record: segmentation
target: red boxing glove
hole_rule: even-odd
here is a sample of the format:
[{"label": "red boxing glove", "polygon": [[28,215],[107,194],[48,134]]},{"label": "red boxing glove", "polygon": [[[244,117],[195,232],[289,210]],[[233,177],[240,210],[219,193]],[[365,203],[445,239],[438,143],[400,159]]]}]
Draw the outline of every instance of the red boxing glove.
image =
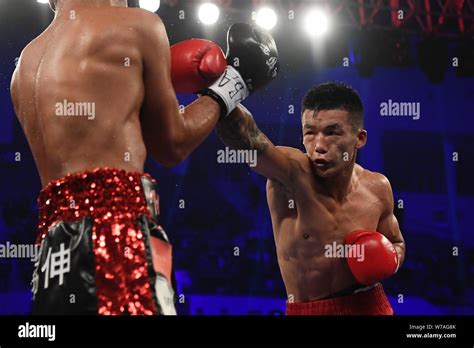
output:
[{"label": "red boxing glove", "polygon": [[196,93],[212,85],[224,72],[227,66],[227,62],[224,54],[221,48],[216,44],[209,40],[197,39],[190,39],[171,46],[171,76],[173,86],[176,92]]},{"label": "red boxing glove", "polygon": [[352,273],[359,283],[365,285],[371,285],[376,283],[381,280],[390,276],[396,272],[398,268],[398,255],[392,243],[381,233],[367,230],[359,230],[349,233],[345,238],[345,243],[353,245],[356,251],[360,251],[359,257],[347,257],[347,263]]}]

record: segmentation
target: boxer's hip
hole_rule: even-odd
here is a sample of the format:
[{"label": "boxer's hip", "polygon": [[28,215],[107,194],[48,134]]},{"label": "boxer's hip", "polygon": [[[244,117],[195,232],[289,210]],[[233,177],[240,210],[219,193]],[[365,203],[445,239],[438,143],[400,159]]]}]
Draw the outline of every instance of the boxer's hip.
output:
[{"label": "boxer's hip", "polygon": [[157,223],[158,207],[158,198],[155,192],[155,182],[149,175],[140,173],[128,173],[122,170],[106,169],[97,169],[93,171],[69,175],[47,185],[38,198],[40,219],[38,240],[40,251],[33,277],[33,314],[174,314],[173,293],[171,286],[171,246],[165,233]]},{"label": "boxer's hip", "polygon": [[350,294],[322,299],[309,302],[297,302],[293,303],[287,302],[286,311],[286,315],[394,315],[393,310],[389,302],[381,284],[377,284],[367,289],[360,289]]}]

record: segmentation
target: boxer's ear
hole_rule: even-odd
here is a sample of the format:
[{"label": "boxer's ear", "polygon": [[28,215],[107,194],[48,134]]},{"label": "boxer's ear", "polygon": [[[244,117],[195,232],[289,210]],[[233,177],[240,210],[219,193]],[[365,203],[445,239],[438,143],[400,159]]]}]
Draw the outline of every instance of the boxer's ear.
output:
[{"label": "boxer's ear", "polygon": [[364,129],[360,128],[357,133],[357,137],[358,139],[356,145],[356,149],[360,149],[360,148],[364,147],[367,141],[367,131]]}]

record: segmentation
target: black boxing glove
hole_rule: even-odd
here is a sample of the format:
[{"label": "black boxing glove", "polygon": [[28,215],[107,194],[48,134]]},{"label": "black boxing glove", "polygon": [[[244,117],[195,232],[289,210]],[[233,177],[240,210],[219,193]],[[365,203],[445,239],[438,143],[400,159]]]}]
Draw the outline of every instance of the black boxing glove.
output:
[{"label": "black boxing glove", "polygon": [[200,94],[210,96],[216,100],[221,106],[222,110],[222,116],[226,116],[241,102],[256,90],[263,87],[277,77],[280,68],[279,64],[277,47],[273,38],[270,33],[260,28],[243,23],[235,23],[229,30],[227,36],[227,50],[226,57],[228,66],[224,72],[213,85],[201,92]]}]

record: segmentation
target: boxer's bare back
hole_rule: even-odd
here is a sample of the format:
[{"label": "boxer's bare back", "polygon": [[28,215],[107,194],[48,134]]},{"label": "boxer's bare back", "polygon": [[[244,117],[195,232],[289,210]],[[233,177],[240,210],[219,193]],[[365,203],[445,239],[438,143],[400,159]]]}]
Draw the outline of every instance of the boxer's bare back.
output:
[{"label": "boxer's bare back", "polygon": [[[16,113],[31,147],[40,175],[43,186],[52,180],[60,178],[68,174],[101,167],[107,167],[142,172],[147,151],[157,160],[166,165],[173,165],[181,160],[204,139],[217,121],[220,110],[218,104],[205,96],[185,110],[198,116],[185,120],[179,108],[170,79],[170,57],[168,40],[164,26],[158,16],[143,10],[110,5],[110,1],[95,0],[95,6],[84,6],[80,0],[70,0],[61,2],[54,20],[48,28],[24,49],[12,80],[11,91]],[[184,122],[195,123],[192,128]]]}]

